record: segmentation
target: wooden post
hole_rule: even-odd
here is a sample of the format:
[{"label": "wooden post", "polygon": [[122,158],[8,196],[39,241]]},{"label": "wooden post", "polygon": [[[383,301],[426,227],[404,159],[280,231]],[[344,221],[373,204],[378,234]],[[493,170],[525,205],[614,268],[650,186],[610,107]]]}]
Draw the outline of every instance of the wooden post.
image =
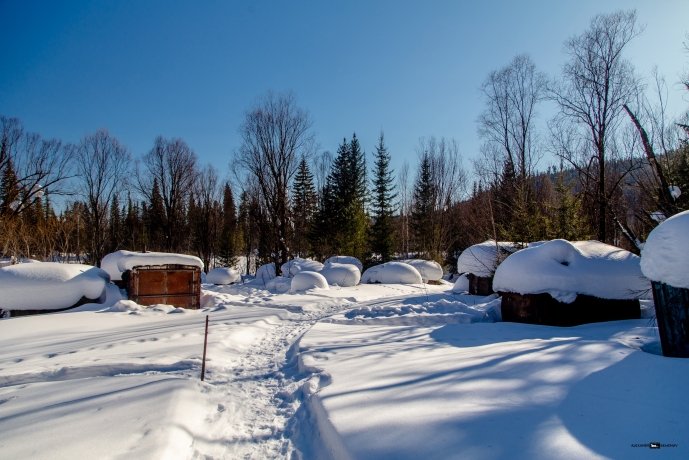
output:
[{"label": "wooden post", "polygon": [[209,321],[209,317],[210,316],[206,315],[205,326],[204,342],[203,353],[202,363],[201,374],[201,381],[204,381],[205,377],[205,365],[206,357],[207,345],[208,329]]}]

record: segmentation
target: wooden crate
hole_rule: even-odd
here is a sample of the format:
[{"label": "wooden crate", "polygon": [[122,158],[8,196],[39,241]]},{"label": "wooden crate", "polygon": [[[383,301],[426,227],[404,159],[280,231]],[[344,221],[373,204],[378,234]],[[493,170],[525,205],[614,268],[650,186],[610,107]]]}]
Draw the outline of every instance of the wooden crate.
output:
[{"label": "wooden crate", "polygon": [[675,287],[659,282],[652,282],[653,294],[657,321],[663,356],[689,358],[689,289]]},{"label": "wooden crate", "polygon": [[188,265],[155,265],[151,266],[137,266],[125,272],[123,276],[129,299],[141,305],[165,304],[183,308],[196,309],[200,308],[200,295],[201,271],[199,267]]},{"label": "wooden crate", "polygon": [[471,273],[467,273],[467,278],[469,282],[469,294],[486,296],[494,293],[492,287],[493,277],[480,277],[475,275]]},{"label": "wooden crate", "polygon": [[573,303],[567,304],[558,301],[548,294],[523,294],[500,292],[502,298],[501,309],[503,321],[556,326],[571,326],[588,323],[640,318],[640,304],[638,299],[603,299],[591,296],[579,294]]}]

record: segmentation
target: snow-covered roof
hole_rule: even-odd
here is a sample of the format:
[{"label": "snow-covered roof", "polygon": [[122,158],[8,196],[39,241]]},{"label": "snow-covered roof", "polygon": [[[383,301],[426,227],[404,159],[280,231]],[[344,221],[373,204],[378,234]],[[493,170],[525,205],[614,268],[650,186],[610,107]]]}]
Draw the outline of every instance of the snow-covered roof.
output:
[{"label": "snow-covered roof", "polygon": [[221,285],[225,285],[237,282],[241,280],[241,276],[239,274],[235,269],[228,267],[218,267],[209,271],[206,277],[206,282],[212,284]]},{"label": "snow-covered roof", "polygon": [[487,241],[471,246],[463,251],[458,258],[457,265],[458,273],[470,273],[482,277],[488,277],[493,276],[498,265],[510,254],[514,253],[518,248],[515,243],[509,242],[496,242],[492,239]]},{"label": "snow-covered roof", "polygon": [[347,256],[338,255],[327,258],[324,264],[327,265],[331,263],[348,264],[355,265],[361,273],[363,270],[363,265],[360,260],[352,256]]},{"label": "snow-covered roof", "polygon": [[324,276],[317,272],[316,272],[306,270],[296,273],[292,279],[290,287],[290,293],[301,292],[312,289],[329,289],[328,282]]},{"label": "snow-covered roof", "polygon": [[685,211],[671,217],[663,222],[651,232],[642,250],[641,267],[644,275],[651,280],[661,282],[679,288],[689,288],[689,211]]},{"label": "snow-covered roof", "polygon": [[319,273],[324,276],[329,285],[336,285],[342,287],[348,287],[355,286],[359,283],[361,276],[361,272],[355,265],[347,263],[339,263],[331,262],[325,264],[324,268]]},{"label": "snow-covered roof", "polygon": [[361,278],[361,284],[368,284],[377,283],[386,284],[421,284],[423,281],[420,273],[416,268],[408,264],[401,262],[389,262],[382,264],[373,266],[364,271]]},{"label": "snow-covered roof", "polygon": [[108,273],[93,266],[77,264],[65,264],[52,262],[38,263],[19,264],[0,268],[0,309],[11,310],[53,310],[71,307],[84,298],[95,300],[102,296],[109,281]]},{"label": "snow-covered roof", "polygon": [[641,273],[639,257],[625,250],[596,241],[584,241],[572,242],[559,239],[550,241],[518,251],[511,255],[497,268],[493,282],[493,289],[497,292],[513,292],[521,294],[549,293],[552,297],[562,302],[573,303],[578,293],[606,299],[632,299],[646,295],[650,287],[648,281]]},{"label": "snow-covered roof", "polygon": [[105,256],[101,262],[101,268],[107,272],[113,281],[117,281],[122,279],[122,273],[137,266],[146,266],[167,265],[172,264],[196,266],[203,270],[204,265],[200,258],[190,255],[159,252],[149,252],[143,253],[124,250],[120,250]]},{"label": "snow-covered roof", "polygon": [[430,280],[434,281],[438,281],[442,278],[443,274],[443,270],[441,266],[436,262],[431,260],[413,259],[408,259],[403,261],[417,269],[421,275],[423,282],[427,282]]},{"label": "snow-covered roof", "polygon": [[304,259],[298,257],[289,261],[281,265],[281,274],[284,276],[294,276],[299,272],[304,270],[318,272],[323,268],[323,264],[317,261],[310,259]]}]

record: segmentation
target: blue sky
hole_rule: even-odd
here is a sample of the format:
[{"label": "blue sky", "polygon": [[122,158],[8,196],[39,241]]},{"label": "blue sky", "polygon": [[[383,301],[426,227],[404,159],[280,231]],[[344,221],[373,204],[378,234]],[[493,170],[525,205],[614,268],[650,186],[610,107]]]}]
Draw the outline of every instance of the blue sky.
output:
[{"label": "blue sky", "polygon": [[[626,55],[647,80],[654,65],[670,82],[670,109],[674,114],[687,109],[689,98],[676,83],[689,68],[689,56],[682,44],[689,29],[689,0],[527,1],[204,1],[78,1],[0,0],[0,114],[19,117],[27,129],[74,143],[85,135],[105,127],[139,157],[149,150],[156,136],[181,137],[196,151],[202,163],[214,163],[223,174],[239,142],[238,130],[246,110],[268,91],[294,91],[299,105],[310,112],[320,149],[335,151],[342,138],[356,132],[368,154],[372,152],[379,132],[383,129],[396,169],[406,160],[415,166],[418,138],[434,135],[457,139],[468,170],[480,146],[475,123],[484,106],[478,89],[490,71],[506,65],[516,53],[529,53],[541,71],[555,77],[566,59],[562,45],[568,37],[583,32],[594,14],[635,7],[646,31],[631,44]],[[545,105],[540,109],[543,120],[550,110]]]}]

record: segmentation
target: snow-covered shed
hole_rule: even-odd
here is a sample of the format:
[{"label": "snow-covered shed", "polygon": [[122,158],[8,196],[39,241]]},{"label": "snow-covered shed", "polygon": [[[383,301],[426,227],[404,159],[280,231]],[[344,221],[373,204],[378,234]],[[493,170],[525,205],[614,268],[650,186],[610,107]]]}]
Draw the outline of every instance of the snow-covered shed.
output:
[{"label": "snow-covered shed", "polygon": [[465,274],[469,282],[469,293],[475,295],[489,295],[493,293],[492,285],[494,273],[501,262],[511,254],[518,250],[518,246],[514,243],[510,242],[497,242],[493,240],[488,240],[481,243],[471,246],[463,251],[458,258],[457,263],[458,274]]},{"label": "snow-covered shed", "polygon": [[509,321],[564,326],[603,321],[640,318],[639,298],[649,295],[650,284],[641,271],[639,257],[625,250],[596,241],[579,241],[553,240],[526,248],[511,255],[496,269],[492,288],[502,296],[502,317],[504,321]]},{"label": "snow-covered shed", "polygon": [[184,308],[196,309],[200,308],[200,296],[201,274],[204,264],[198,257],[182,254],[155,252],[148,252],[144,253],[121,250],[105,256],[101,262],[101,267],[110,274],[111,278],[127,290],[128,298],[139,304],[144,305],[166,304]]},{"label": "snow-covered shed", "polygon": [[642,251],[641,268],[645,276],[652,281],[653,295],[662,351],[665,356],[680,357],[689,357],[689,256],[686,251],[689,246],[689,211],[685,211],[671,217],[663,222],[650,233]]},{"label": "snow-covered shed", "polygon": [[69,309],[87,302],[92,303],[99,303],[105,300],[105,290],[110,278],[106,272],[93,266],[77,264],[66,264],[50,262],[37,262],[12,265],[0,268],[0,312],[4,311],[6,316],[18,316],[34,314],[55,312]]}]

